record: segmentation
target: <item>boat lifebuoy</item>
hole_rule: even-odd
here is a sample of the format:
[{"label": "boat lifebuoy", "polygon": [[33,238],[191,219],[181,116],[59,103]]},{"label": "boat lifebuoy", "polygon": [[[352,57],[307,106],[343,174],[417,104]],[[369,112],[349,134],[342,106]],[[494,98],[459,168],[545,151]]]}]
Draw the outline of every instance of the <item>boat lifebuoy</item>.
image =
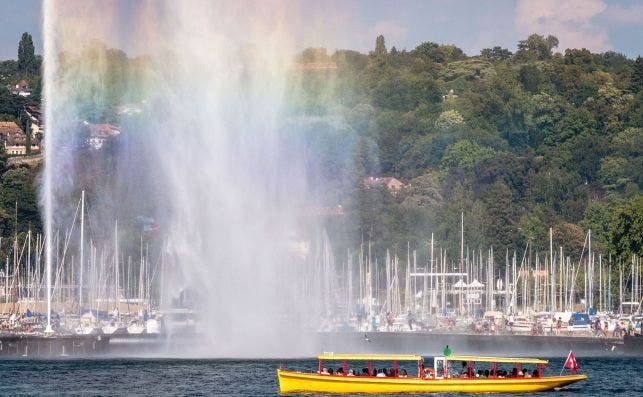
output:
[{"label": "boat lifebuoy", "polygon": [[435,378],[435,374],[434,369],[426,367],[428,368],[424,368],[424,378],[427,379],[433,379]]}]

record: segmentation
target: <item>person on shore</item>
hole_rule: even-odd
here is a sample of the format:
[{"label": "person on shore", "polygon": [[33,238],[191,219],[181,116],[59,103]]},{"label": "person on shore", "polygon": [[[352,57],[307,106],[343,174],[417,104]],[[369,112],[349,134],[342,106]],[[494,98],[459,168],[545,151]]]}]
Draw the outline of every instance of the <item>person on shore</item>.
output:
[{"label": "person on shore", "polygon": [[630,320],[628,320],[627,330],[627,334],[628,336],[632,336],[633,334],[634,326],[632,321]]},{"label": "person on shore", "polygon": [[387,326],[387,331],[391,332],[394,323],[395,317],[393,313],[389,311],[386,316]]},{"label": "person on shore", "polygon": [[596,319],[594,323],[594,336],[597,337],[601,336],[602,332],[600,319]]},{"label": "person on shore", "polygon": [[371,318],[371,328],[373,332],[376,332],[377,330],[377,321],[375,316],[374,314]]},{"label": "person on shore", "polygon": [[411,331],[413,330],[414,316],[410,309],[407,314],[407,320],[410,332]]},{"label": "person on shore", "polygon": [[562,319],[563,318],[559,317],[556,323],[556,335],[559,335],[562,331]]}]

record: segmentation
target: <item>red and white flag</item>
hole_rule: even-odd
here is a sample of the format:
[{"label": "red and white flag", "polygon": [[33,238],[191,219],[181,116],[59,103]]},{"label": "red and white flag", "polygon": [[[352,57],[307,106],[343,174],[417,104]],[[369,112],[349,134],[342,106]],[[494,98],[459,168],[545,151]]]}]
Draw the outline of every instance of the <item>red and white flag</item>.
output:
[{"label": "red and white flag", "polygon": [[572,351],[570,351],[564,365],[564,368],[570,369],[571,371],[576,372],[580,369],[574,354]]}]

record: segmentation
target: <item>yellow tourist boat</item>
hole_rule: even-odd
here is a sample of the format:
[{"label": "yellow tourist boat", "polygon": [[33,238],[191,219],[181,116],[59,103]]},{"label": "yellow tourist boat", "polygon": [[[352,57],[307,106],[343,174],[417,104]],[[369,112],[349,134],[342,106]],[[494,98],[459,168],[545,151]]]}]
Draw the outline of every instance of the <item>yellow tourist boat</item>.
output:
[{"label": "yellow tourist boat", "polygon": [[[512,358],[450,355],[434,357],[433,366],[425,366],[422,357],[418,355],[366,354],[326,354],[318,355],[319,365],[315,374],[277,369],[280,393],[422,393],[445,392],[498,393],[504,392],[511,393],[534,392],[557,389],[588,378],[586,374],[578,374],[545,376],[542,371],[547,364],[547,360],[529,358]],[[360,372],[349,368],[349,362],[367,365]],[[384,362],[393,364],[391,369],[374,369],[373,364],[380,366]],[[328,363],[341,365],[338,370],[327,369],[324,365]],[[502,369],[508,365],[512,368],[510,372]],[[534,367],[532,372],[526,367]]]}]

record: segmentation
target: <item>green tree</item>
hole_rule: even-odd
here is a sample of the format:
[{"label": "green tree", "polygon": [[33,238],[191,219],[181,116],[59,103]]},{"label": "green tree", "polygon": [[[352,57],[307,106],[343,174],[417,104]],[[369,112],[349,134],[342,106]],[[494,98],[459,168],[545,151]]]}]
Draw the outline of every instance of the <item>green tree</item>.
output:
[{"label": "green tree", "polygon": [[500,180],[495,182],[486,190],[484,200],[486,208],[487,219],[486,231],[487,241],[493,246],[498,247],[515,246],[516,240],[516,230],[512,191],[509,188],[503,181]]},{"label": "green tree", "polygon": [[37,71],[37,63],[34,51],[34,46],[31,35],[25,31],[22,35],[18,48],[18,67],[19,71],[26,73],[31,73]]},{"label": "green tree", "polygon": [[463,139],[448,147],[442,159],[442,166],[445,168],[457,167],[463,169],[472,169],[477,164],[482,161],[490,158],[494,156],[494,152],[493,149],[479,145],[467,139]]},{"label": "green tree", "polygon": [[632,71],[630,85],[630,91],[635,94],[641,91],[643,87],[643,59],[640,55],[636,59],[632,68]]},{"label": "green tree", "polygon": [[27,231],[30,227],[36,230],[40,229],[41,224],[35,183],[37,171],[27,168],[14,168],[5,172],[0,179],[0,204],[7,212],[12,213],[17,203],[18,217],[18,227],[19,231]]},{"label": "green tree", "polygon": [[600,252],[607,252],[608,246],[608,240],[611,218],[611,210],[609,206],[598,202],[590,202],[586,209],[582,220],[580,224],[583,230],[592,229],[592,244],[595,249]]},{"label": "green tree", "polygon": [[440,131],[447,131],[460,127],[464,125],[464,119],[460,113],[456,110],[448,110],[441,113],[435,122],[435,127]]},{"label": "green tree", "polygon": [[376,39],[376,43],[374,53],[376,55],[386,55],[387,51],[385,43],[385,39],[383,35],[379,35]]},{"label": "green tree", "polygon": [[14,95],[9,92],[9,90],[4,87],[0,87],[0,114],[11,115],[13,118],[18,119],[24,107],[25,103],[25,99],[18,95]]},{"label": "green tree", "polygon": [[599,180],[606,186],[615,187],[623,184],[629,180],[628,159],[621,157],[609,156],[603,158],[598,173]]},{"label": "green tree", "polygon": [[639,194],[628,201],[617,207],[613,214],[610,227],[609,238],[610,249],[613,254],[622,261],[629,261],[632,254],[643,255],[643,195]]},{"label": "green tree", "polygon": [[580,67],[585,72],[592,72],[596,70],[596,65],[595,61],[596,57],[588,50],[584,48],[582,49],[566,49],[565,51],[564,60],[565,64],[572,65],[576,65]]},{"label": "green tree", "polygon": [[500,46],[496,46],[492,48],[486,48],[481,51],[481,56],[492,61],[500,61],[505,60],[511,58],[512,54],[508,49],[502,48]]},{"label": "green tree", "polygon": [[536,92],[543,79],[540,71],[536,65],[531,64],[527,64],[520,67],[518,75],[518,79],[522,84],[525,90],[533,93]]},{"label": "green tree", "polygon": [[4,174],[6,170],[8,157],[5,150],[4,145],[0,145],[0,175]]},{"label": "green tree", "polygon": [[467,57],[461,49],[453,45],[442,45],[432,42],[424,42],[418,46],[413,50],[413,54],[423,59],[438,63],[442,63],[450,61],[462,60]]},{"label": "green tree", "polygon": [[532,34],[527,39],[523,40],[518,43],[518,50],[515,56],[520,60],[545,60],[551,58],[553,48],[557,47],[559,43],[558,39],[554,36],[550,35],[546,37],[536,34]]}]

